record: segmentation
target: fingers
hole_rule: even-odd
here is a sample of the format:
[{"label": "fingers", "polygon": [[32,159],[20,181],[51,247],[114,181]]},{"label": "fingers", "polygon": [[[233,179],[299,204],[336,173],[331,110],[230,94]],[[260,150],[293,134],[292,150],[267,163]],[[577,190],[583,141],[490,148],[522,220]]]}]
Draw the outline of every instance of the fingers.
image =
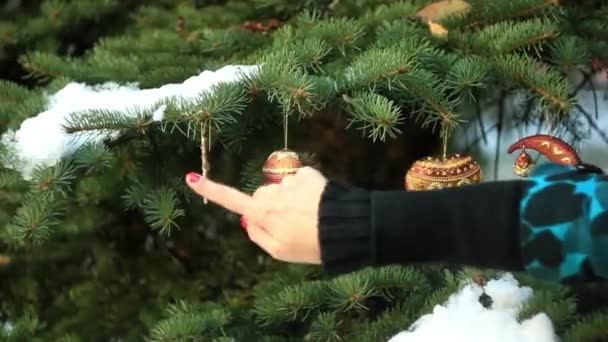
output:
[{"label": "fingers", "polygon": [[284,206],[278,207],[270,202],[256,200],[253,204],[245,209],[244,215],[248,223],[252,223],[257,225],[272,235],[272,232],[283,227],[284,223],[281,214],[285,211],[281,209]]},{"label": "fingers", "polygon": [[202,177],[189,174],[187,178],[187,184],[199,195],[237,214],[243,215],[248,207],[252,206],[254,201],[252,197],[235,189],[212,181]]},{"label": "fingers", "polygon": [[255,191],[252,197],[257,201],[272,201],[278,193],[279,187],[278,189],[279,186],[275,184],[271,184],[271,185],[262,186]]},{"label": "fingers", "polygon": [[247,232],[249,239],[261,248],[266,252],[272,256],[274,256],[275,252],[278,250],[280,245],[268,232],[258,225],[250,221],[248,224]]}]

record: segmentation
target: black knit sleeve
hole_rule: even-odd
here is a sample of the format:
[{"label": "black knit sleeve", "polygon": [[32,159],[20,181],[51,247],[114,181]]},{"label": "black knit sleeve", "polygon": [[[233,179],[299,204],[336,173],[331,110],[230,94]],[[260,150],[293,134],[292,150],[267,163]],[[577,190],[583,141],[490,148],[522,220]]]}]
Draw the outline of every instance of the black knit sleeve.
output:
[{"label": "black knit sleeve", "polygon": [[373,263],[372,257],[374,253],[375,242],[373,239],[374,235],[371,230],[371,218],[370,194],[367,190],[346,187],[330,181],[327,185],[323,194],[319,211],[319,235],[322,261],[327,272],[331,274],[345,273]]},{"label": "black knit sleeve", "polygon": [[529,184],[526,180],[488,183],[438,191],[417,192],[395,191],[389,192],[352,189],[330,182],[322,198],[319,216],[319,232],[322,260],[327,271],[333,274],[349,272],[371,265],[407,264],[436,262],[475,266],[517,271],[523,270],[520,242],[520,224],[519,203]]}]

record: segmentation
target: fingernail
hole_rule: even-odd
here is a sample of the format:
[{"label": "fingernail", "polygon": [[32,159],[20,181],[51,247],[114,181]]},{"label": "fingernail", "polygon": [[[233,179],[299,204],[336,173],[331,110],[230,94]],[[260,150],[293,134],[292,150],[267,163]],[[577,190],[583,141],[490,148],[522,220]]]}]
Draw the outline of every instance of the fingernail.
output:
[{"label": "fingernail", "polygon": [[200,179],[201,177],[202,176],[197,173],[193,172],[191,172],[187,174],[186,178],[189,183],[197,183]]},{"label": "fingernail", "polygon": [[241,225],[243,229],[247,230],[248,223],[246,218],[243,216],[242,218],[241,216],[240,222],[241,220]]}]

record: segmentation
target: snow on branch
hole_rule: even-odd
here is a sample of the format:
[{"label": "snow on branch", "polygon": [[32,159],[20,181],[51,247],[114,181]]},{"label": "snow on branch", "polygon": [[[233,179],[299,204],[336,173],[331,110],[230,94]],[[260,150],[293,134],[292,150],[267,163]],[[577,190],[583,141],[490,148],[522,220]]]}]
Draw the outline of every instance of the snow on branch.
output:
[{"label": "snow on branch", "polygon": [[[510,274],[506,274],[502,278],[489,281],[484,289],[474,283],[466,286],[451,296],[445,304],[436,306],[433,312],[420,318],[406,331],[400,333],[392,338],[389,342],[417,342],[440,341],[463,342],[487,342],[491,341],[502,342],[558,342],[551,320],[544,312],[522,322],[518,322],[518,314],[522,307],[533,295],[532,289],[528,287],[520,287],[516,279]],[[484,307],[479,299],[485,289],[486,294],[493,300],[491,308]]]},{"label": "snow on branch", "polygon": [[165,107],[162,103],[163,100],[175,99],[187,103],[193,101],[203,93],[208,92],[219,83],[236,82],[258,70],[257,66],[230,65],[215,71],[205,71],[178,84],[167,84],[158,88],[140,89],[136,84],[122,85],[112,82],[94,86],[72,82],[56,93],[49,96],[45,111],[25,120],[17,131],[11,130],[2,135],[0,142],[6,150],[1,161],[4,166],[20,171],[25,179],[30,179],[33,171],[38,167],[53,166],[62,158],[70,155],[86,142],[100,141],[112,136],[113,131],[95,132],[82,132],[78,134],[65,133],[64,127],[71,116],[90,111],[103,111],[120,112],[127,116],[135,115],[143,110],[153,112],[152,121],[163,121]]}]

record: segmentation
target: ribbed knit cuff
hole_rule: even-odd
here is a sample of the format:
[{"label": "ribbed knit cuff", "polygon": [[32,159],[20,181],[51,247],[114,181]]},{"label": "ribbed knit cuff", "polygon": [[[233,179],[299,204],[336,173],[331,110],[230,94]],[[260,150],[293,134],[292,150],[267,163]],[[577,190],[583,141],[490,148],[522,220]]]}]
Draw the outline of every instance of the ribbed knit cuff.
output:
[{"label": "ribbed knit cuff", "polygon": [[347,273],[372,264],[373,260],[373,243],[371,230],[370,207],[370,193],[366,190],[355,188],[348,188],[331,181],[327,185],[321,199],[319,211],[319,236],[322,262],[326,272],[332,275]]}]

